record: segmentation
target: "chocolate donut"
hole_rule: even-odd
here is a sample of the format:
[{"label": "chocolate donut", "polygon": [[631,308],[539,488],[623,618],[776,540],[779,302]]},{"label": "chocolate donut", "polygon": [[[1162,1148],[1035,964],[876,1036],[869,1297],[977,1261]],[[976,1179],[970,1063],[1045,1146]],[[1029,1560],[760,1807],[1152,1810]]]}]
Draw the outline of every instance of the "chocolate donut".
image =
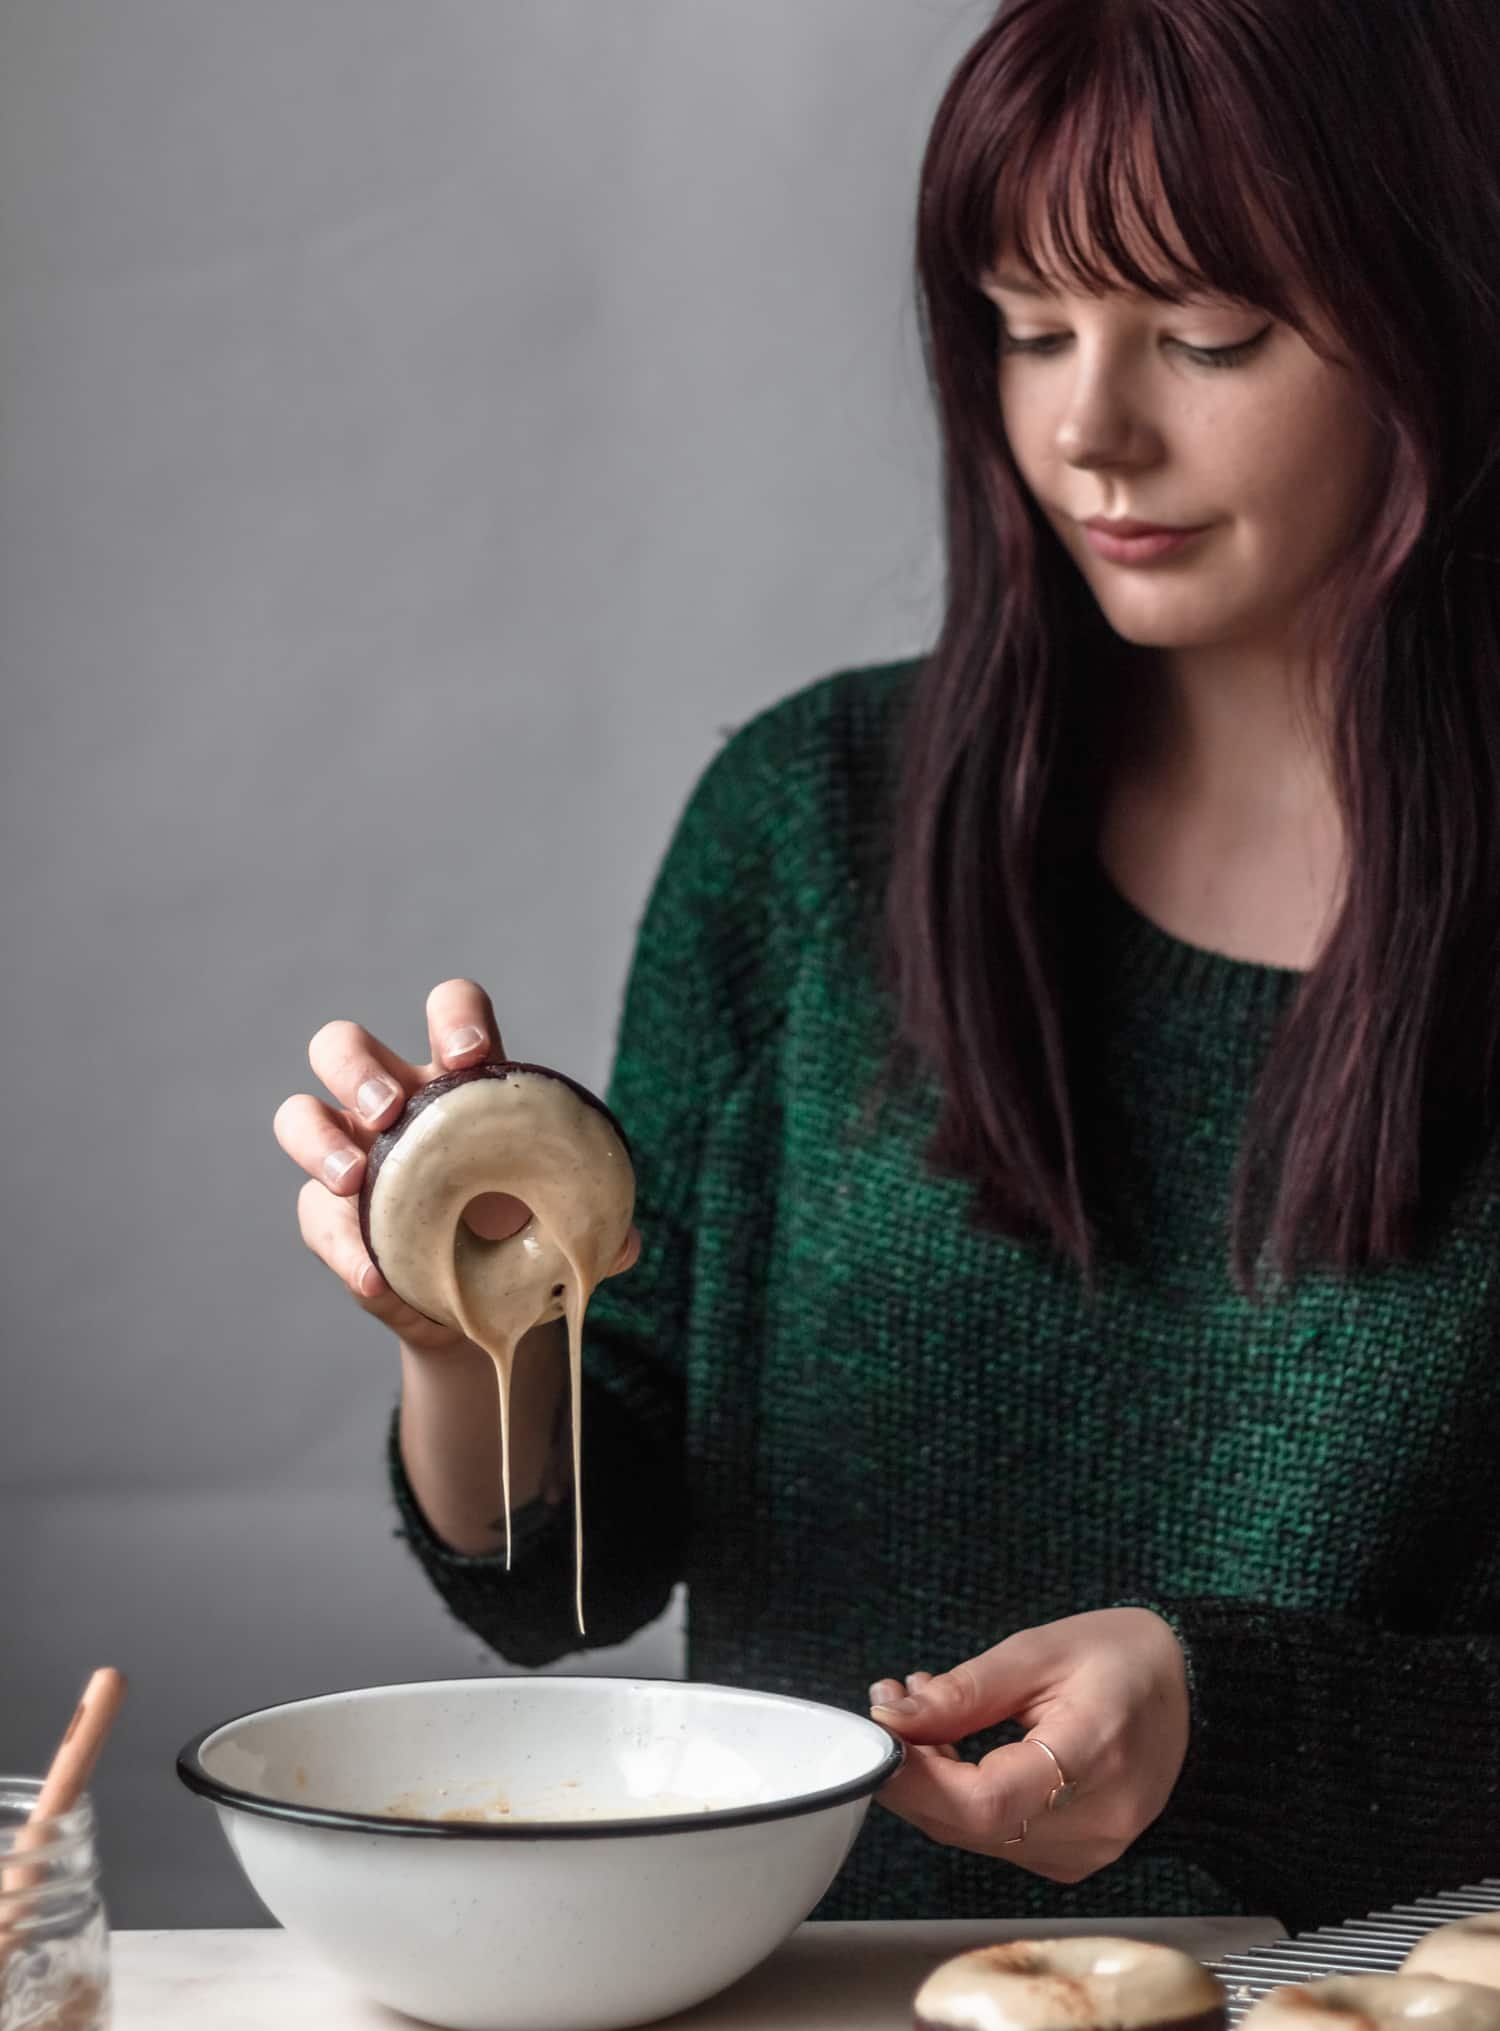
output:
[{"label": "chocolate donut", "polygon": [[1224,2031],[1227,2003],[1225,1988],[1197,1961],[1182,1951],[1160,1944],[1103,1935],[1008,1942],[958,1955],[937,1967],[918,1990],[914,2003],[915,2031]]},{"label": "chocolate donut", "polygon": [[1331,1977],[1275,1990],[1255,2004],[1241,2021],[1240,2031],[1500,2031],[1500,1990],[1432,1975],[1399,1974]]},{"label": "chocolate donut", "polygon": [[[427,1318],[451,1326],[491,1355],[497,1371],[507,1568],[510,1562],[509,1392],[516,1345],[545,1320],[566,1319],[569,1348],[575,1497],[575,1586],[578,1627],[583,1633],[580,1416],[582,1324],[591,1294],[621,1256],[634,1214],[635,1178],[625,1133],[603,1102],[568,1077],[541,1066],[503,1061],[443,1075],[412,1095],[398,1120],[372,1144],[360,1197],[361,1230],[370,1256],[395,1294]],[[470,1203],[490,1193],[522,1200],[531,1215],[519,1232],[497,1241],[478,1234],[464,1218]]]},{"label": "chocolate donut", "polygon": [[[567,1076],[540,1065],[505,1061],[443,1074],[412,1094],[396,1121],[374,1140],[358,1201],[362,1236],[373,1262],[398,1296],[434,1321],[466,1330],[462,1297],[451,1288],[449,1248],[461,1249],[482,1281],[491,1282],[503,1251],[567,1214],[570,1224],[603,1228],[619,1250],[633,1212],[634,1182],[625,1132],[603,1101]],[[549,1211],[506,1242],[485,1244],[460,1224],[463,1206],[482,1192],[507,1192],[530,1203],[539,1186],[551,1202],[565,1186],[568,1203]],[[513,1277],[504,1274],[498,1287],[509,1294]]]},{"label": "chocolate donut", "polygon": [[1474,1915],[1436,1927],[1413,1947],[1402,1965],[1401,1973],[1445,1978],[1500,1989],[1500,1913]]}]

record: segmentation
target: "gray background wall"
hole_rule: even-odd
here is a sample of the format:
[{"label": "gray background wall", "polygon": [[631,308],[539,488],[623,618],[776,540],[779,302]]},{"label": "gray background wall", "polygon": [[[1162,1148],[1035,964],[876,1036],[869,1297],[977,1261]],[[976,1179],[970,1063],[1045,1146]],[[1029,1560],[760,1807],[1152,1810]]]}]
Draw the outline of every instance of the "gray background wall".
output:
[{"label": "gray background wall", "polygon": [[[118,1662],[133,1692],[96,1783],[112,1918],[122,1927],[260,1922],[208,1809],[177,1786],[172,1756],[198,1727],[256,1705],[342,1685],[508,1668],[443,1612],[393,1531],[379,1455],[397,1380],[394,1346],[302,1249],[293,1225],[297,1176],[269,1133],[279,1098],[311,1084],[305,1040],[329,1016],[353,1015],[421,1058],[426,989],[462,972],[491,986],[510,1047],[603,1084],[634,925],[680,803],[727,726],[834,666],[914,651],[930,638],[938,593],[935,462],[908,267],[916,164],[941,87],[990,0],[8,0],[0,8],[0,692],[3,714],[0,1048],[4,1053],[1,1769],[39,1770],[90,1667]],[[680,1670],[677,1614],[588,1668]]]}]

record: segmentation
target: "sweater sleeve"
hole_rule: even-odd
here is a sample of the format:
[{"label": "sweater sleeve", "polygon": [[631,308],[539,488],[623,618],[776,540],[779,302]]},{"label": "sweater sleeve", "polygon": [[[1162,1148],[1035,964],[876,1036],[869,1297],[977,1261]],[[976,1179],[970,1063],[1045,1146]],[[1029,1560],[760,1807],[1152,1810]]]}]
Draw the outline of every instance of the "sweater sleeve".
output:
[{"label": "sweater sleeve", "polygon": [[661,1613],[684,1570],[686,1532],[684,1327],[691,1301],[697,1180],[702,1143],[719,1107],[779,1012],[774,982],[781,936],[772,885],[786,844],[779,836],[778,748],[785,746],[791,714],[785,704],[754,720],[723,747],[702,776],[673,835],[641,922],[623,1006],[608,1101],[631,1139],[642,1255],[633,1271],[602,1283],[590,1303],[584,1332],[582,1423],[585,1636],[580,1639],[574,1615],[573,1496],[554,1506],[539,1498],[516,1515],[511,1572],[501,1554],[462,1554],[441,1543],[424,1518],[402,1467],[393,1420],[387,1460],[403,1536],[452,1613],[512,1663],[534,1668],[576,1651],[619,1643]]},{"label": "sweater sleeve", "polygon": [[1137,1845],[1145,1852],[1173,1851],[1200,1864],[1254,1909],[1276,1914],[1291,1931],[1335,1921],[1495,1873],[1500,1855],[1500,1636],[1490,1633],[1412,1635],[1326,1614],[1216,1599],[1141,1600],[1169,1621],[1185,1650],[1193,1714],[1190,1754],[1166,1809]]}]

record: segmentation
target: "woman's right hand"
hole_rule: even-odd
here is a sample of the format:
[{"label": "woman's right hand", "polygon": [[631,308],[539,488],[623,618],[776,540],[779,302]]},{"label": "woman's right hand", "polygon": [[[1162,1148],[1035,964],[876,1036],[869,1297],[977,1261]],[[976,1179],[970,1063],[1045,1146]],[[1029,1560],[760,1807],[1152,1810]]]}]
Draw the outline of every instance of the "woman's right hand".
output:
[{"label": "woman's right hand", "polygon": [[[412,1065],[370,1032],[349,1021],[330,1021],[315,1034],[309,1045],[310,1066],[339,1104],[332,1105],[308,1093],[292,1094],[277,1109],[272,1128],[282,1149],[309,1175],[297,1199],[299,1226],[304,1243],[336,1274],[362,1308],[385,1323],[405,1344],[431,1353],[469,1346],[464,1336],[412,1309],[389,1288],[370,1258],[361,1235],[357,1204],[369,1149],[376,1136],[393,1124],[411,1094],[441,1074],[506,1057],[490,997],[478,983],[457,978],[436,986],[427,998],[426,1013],[431,1059],[426,1065]],[[523,1203],[504,1194],[488,1194],[467,1208],[466,1217],[477,1232],[496,1240],[519,1230],[529,1215]],[[634,1226],[611,1274],[620,1274],[635,1264],[640,1237]]]}]

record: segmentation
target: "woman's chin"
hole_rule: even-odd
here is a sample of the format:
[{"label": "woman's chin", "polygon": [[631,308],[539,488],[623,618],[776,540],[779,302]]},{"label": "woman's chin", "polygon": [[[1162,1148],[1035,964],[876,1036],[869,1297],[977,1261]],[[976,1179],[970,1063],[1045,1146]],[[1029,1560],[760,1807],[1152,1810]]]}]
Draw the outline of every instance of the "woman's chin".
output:
[{"label": "woman's chin", "polygon": [[1185,598],[1175,588],[1141,592],[1140,596],[1122,596],[1112,587],[1102,593],[1098,585],[1093,587],[1101,612],[1112,631],[1122,639],[1140,648],[1180,651],[1205,650],[1227,647],[1242,635],[1242,625],[1237,615],[1218,607],[1210,609],[1206,602]]}]

